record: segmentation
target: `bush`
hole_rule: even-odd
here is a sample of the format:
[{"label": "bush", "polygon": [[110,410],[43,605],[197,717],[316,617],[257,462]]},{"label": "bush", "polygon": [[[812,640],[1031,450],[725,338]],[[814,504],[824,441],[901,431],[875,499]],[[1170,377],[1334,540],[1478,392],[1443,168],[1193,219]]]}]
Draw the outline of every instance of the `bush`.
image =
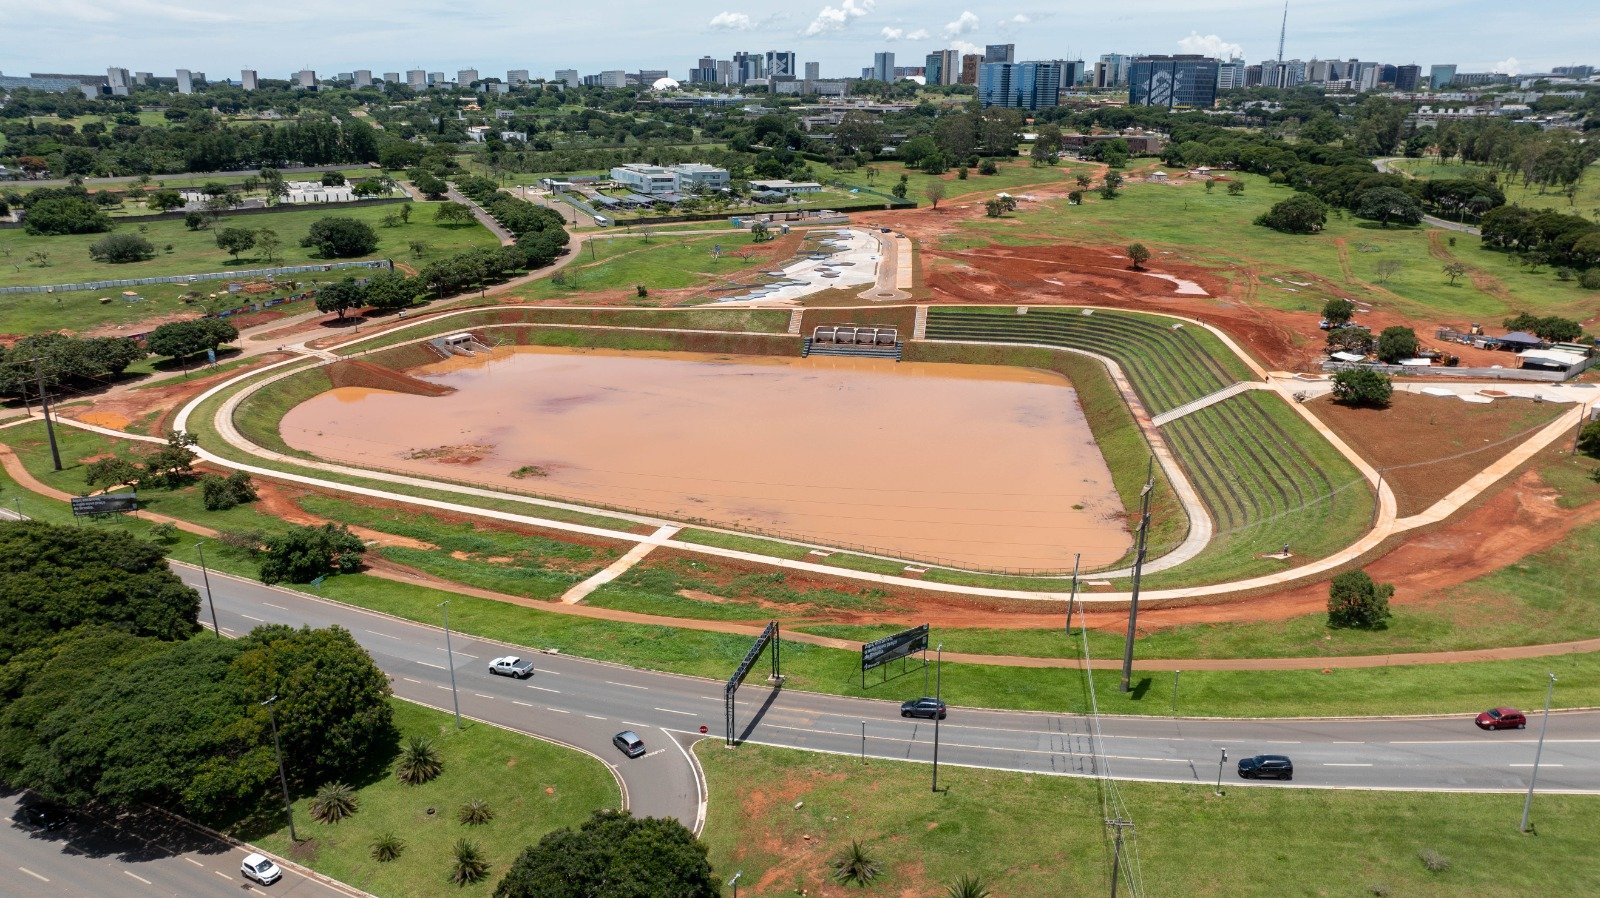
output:
[{"label": "bush", "polygon": [[978,168],[979,174],[984,175],[996,175],[998,170],[996,163],[991,159],[986,158],[981,161]]},{"label": "bush", "polygon": [[263,582],[269,584],[281,582],[305,583],[329,573],[352,573],[360,569],[365,544],[343,525],[326,524],[319,526],[301,526],[267,538],[259,573]]},{"label": "bush", "polygon": [[1427,849],[1419,852],[1419,859],[1427,870],[1436,873],[1447,871],[1451,866],[1451,861],[1434,849]]},{"label": "bush", "polygon": [[1321,231],[1326,223],[1328,207],[1318,199],[1308,194],[1298,193],[1276,204],[1268,211],[1255,219],[1255,224],[1290,234],[1313,234]]},{"label": "bush", "polygon": [[1421,346],[1415,333],[1411,328],[1402,326],[1393,326],[1383,330],[1378,338],[1376,350],[1378,356],[1382,361],[1392,364],[1402,359],[1415,357]]},{"label": "bush", "polygon": [[25,232],[34,235],[61,235],[103,232],[111,228],[111,220],[93,202],[82,196],[52,196],[26,205]]},{"label": "bush", "polygon": [[1388,607],[1388,601],[1394,590],[1393,585],[1376,583],[1363,571],[1356,570],[1339,574],[1330,581],[1328,607],[1328,626],[1336,628],[1367,629],[1382,629],[1392,615]]},{"label": "bush", "polygon": [[494,812],[487,802],[481,799],[472,799],[462,805],[458,812],[458,820],[465,825],[481,825],[489,822],[494,816]]},{"label": "bush", "polygon": [[465,839],[459,839],[452,849],[452,867],[450,877],[451,882],[459,886],[478,882],[486,878],[489,872],[489,865],[481,850],[476,844]]},{"label": "bush", "polygon": [[207,510],[217,511],[230,509],[242,504],[254,501],[258,498],[249,474],[242,471],[237,471],[226,477],[215,475],[204,475],[200,482],[204,503]]},{"label": "bush", "polygon": [[416,736],[409,739],[403,748],[395,767],[397,779],[408,785],[419,785],[430,781],[438,776],[442,771],[442,763],[437,749],[431,740],[424,737]]},{"label": "bush", "polygon": [[90,245],[89,252],[92,260],[113,264],[120,264],[144,261],[154,257],[156,253],[155,247],[145,237],[132,233],[108,234]]},{"label": "bush", "polygon": [[364,222],[353,218],[330,216],[315,222],[306,237],[299,242],[302,247],[313,248],[322,258],[348,258],[372,254],[377,248],[379,239],[374,229]]},{"label": "bush", "polygon": [[404,851],[405,843],[394,834],[390,832],[382,835],[374,841],[370,853],[371,858],[380,863],[386,863],[398,859]]},{"label": "bush", "polygon": [[1600,418],[1584,425],[1580,431],[1577,443],[1577,450],[1594,458],[1600,458]]},{"label": "bush", "polygon": [[354,814],[358,807],[359,801],[353,790],[349,786],[342,783],[332,783],[321,786],[309,804],[309,814],[313,819],[323,823],[335,824]]},{"label": "bush", "polygon": [[1579,278],[1579,283],[1583,288],[1593,290],[1600,290],[1600,268],[1591,268],[1584,271]]},{"label": "bush", "polygon": [[1355,406],[1386,407],[1392,397],[1392,379],[1384,373],[1364,368],[1359,368],[1337,372],[1332,379],[1334,400],[1338,403]]}]

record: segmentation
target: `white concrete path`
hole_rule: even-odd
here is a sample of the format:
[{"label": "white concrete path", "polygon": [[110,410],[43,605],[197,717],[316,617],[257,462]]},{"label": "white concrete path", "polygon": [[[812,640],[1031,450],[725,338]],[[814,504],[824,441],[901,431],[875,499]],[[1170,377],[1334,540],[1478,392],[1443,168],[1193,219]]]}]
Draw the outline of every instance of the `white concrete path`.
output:
[{"label": "white concrete path", "polygon": [[614,563],[571,588],[560,598],[564,604],[578,604],[600,587],[612,581],[635,565],[656,548],[678,533],[681,528],[676,526],[663,526],[650,536],[636,545]]}]

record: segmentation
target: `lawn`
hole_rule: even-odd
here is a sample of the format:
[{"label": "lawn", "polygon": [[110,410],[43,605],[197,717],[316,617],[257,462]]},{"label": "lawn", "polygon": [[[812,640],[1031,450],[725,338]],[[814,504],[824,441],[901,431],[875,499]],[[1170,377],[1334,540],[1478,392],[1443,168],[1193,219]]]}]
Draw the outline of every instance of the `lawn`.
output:
[{"label": "lawn", "polygon": [[[1596,294],[1557,280],[1548,269],[1524,269],[1515,256],[1483,249],[1475,236],[1443,233],[1432,239],[1425,228],[1383,228],[1347,215],[1334,214],[1321,234],[1306,236],[1287,235],[1251,223],[1253,219],[1294,192],[1271,184],[1264,177],[1231,174],[1247,186],[1242,195],[1232,196],[1220,187],[1208,193],[1198,183],[1131,184],[1113,201],[1090,191],[1081,206],[1069,206],[1065,200],[1044,202],[1007,218],[969,221],[940,244],[948,248],[968,248],[993,241],[1011,244],[1046,243],[1061,240],[1096,245],[1142,242],[1158,253],[1170,250],[1178,260],[1227,272],[1248,300],[1284,310],[1316,312],[1328,298],[1340,295],[1409,316],[1452,323],[1495,322],[1520,310],[1588,318]],[[1451,286],[1441,267],[1451,258],[1469,265],[1470,275]],[[1398,267],[1392,274],[1379,269],[1388,263]]]},{"label": "lawn", "polygon": [[[1069,184],[1077,173],[1095,171],[1096,165],[1062,162],[1055,166],[1034,166],[1027,160],[1006,160],[998,162],[996,175],[981,175],[973,168],[966,180],[961,180],[954,169],[942,175],[931,175],[893,163],[883,163],[874,166],[878,173],[870,178],[865,168],[839,170],[824,164],[814,166],[817,180],[825,184],[842,183],[847,187],[868,188],[886,194],[890,193],[902,174],[907,176],[907,199],[922,204],[929,204],[926,187],[935,180],[943,182],[947,201],[969,194],[1013,191],[1024,186],[1063,185]],[[875,198],[873,194],[857,194],[857,199],[868,200]]]},{"label": "lawn", "polygon": [[1542,190],[1537,185],[1525,186],[1519,173],[1500,171],[1488,165],[1456,161],[1445,163],[1435,157],[1421,159],[1397,159],[1389,163],[1398,171],[1421,179],[1451,179],[1495,176],[1509,203],[1534,208],[1548,208],[1568,214],[1589,217],[1600,211],[1600,163],[1592,164],[1578,183],[1576,193],[1570,198],[1563,192]]},{"label": "lawn", "polygon": [[[1467,894],[1577,896],[1600,892],[1600,865],[1588,821],[1600,808],[1595,797],[1540,795],[1534,807],[1537,837],[1517,832],[1521,798],[1516,795],[1422,794],[1271,788],[1231,788],[1218,798],[1209,785],[1117,783],[1113,806],[1101,813],[1109,792],[1094,780],[955,768],[940,769],[940,793],[931,793],[927,765],[814,754],[747,744],[732,752],[703,741],[697,748],[711,792],[704,840],[720,878],[742,870],[741,891],[751,895],[933,896],[962,874],[979,874],[996,896],[1022,898],[1105,895],[1110,888],[1112,838],[1104,817],[1125,814],[1134,824],[1123,861],[1138,880],[1138,894],[1196,896],[1454,896]],[[830,882],[832,857],[858,839],[883,873],[866,889]],[[1449,868],[1433,873],[1422,861],[1425,852],[1445,858]]]},{"label": "lawn", "polygon": [[[353,783],[359,802],[356,814],[335,824],[318,823],[309,816],[310,796],[301,796],[293,805],[301,846],[291,846],[286,828],[265,835],[245,834],[256,844],[352,886],[386,898],[426,898],[430,896],[488,896],[522,850],[554,829],[578,826],[597,809],[620,807],[620,792],[613,777],[598,760],[574,750],[472,721],[456,731],[449,714],[394,700],[395,723],[403,741],[418,735],[433,739],[442,759],[442,773],[432,781],[415,787],[400,783],[385,764],[375,764],[369,783]],[[448,880],[452,846],[461,838],[478,844],[491,866],[488,879],[460,888]],[[487,801],[495,816],[487,823],[470,826],[457,821],[457,809],[473,798]],[[370,857],[372,843],[384,834],[395,834],[405,843],[401,857],[383,864]]]},{"label": "lawn", "polygon": [[[268,266],[254,249],[236,259],[216,245],[214,229],[189,230],[181,219],[122,224],[115,232],[130,231],[141,233],[158,250],[154,259],[117,265],[92,261],[88,249],[102,234],[33,236],[20,229],[0,230],[0,264],[10,269],[4,279],[11,285],[71,283],[247,269]],[[362,258],[391,258],[402,262],[414,259],[409,244],[415,240],[425,244],[424,260],[468,248],[499,245],[495,238],[477,223],[440,225],[433,222],[433,204],[414,203],[412,221],[387,228],[382,223],[385,217],[399,212],[399,204],[352,207],[298,208],[262,214],[223,216],[216,228],[273,229],[283,241],[275,267],[325,262],[299,243],[315,221],[331,216],[356,218],[373,226],[380,240],[376,252]],[[4,327],[6,310],[19,301],[33,300],[33,296],[0,296],[0,327]],[[30,254],[41,251],[49,254],[47,266],[28,261]]]},{"label": "lawn", "polygon": [[[649,289],[678,289],[705,285],[750,268],[752,262],[737,255],[739,250],[754,245],[753,236],[745,231],[711,236],[681,237],[667,235],[592,239],[575,251],[578,257],[560,272],[564,283],[558,285],[554,278],[546,277],[515,290],[512,294],[520,299],[533,300],[581,297],[585,293],[631,288],[640,284]],[[721,246],[720,258],[713,250]]]}]

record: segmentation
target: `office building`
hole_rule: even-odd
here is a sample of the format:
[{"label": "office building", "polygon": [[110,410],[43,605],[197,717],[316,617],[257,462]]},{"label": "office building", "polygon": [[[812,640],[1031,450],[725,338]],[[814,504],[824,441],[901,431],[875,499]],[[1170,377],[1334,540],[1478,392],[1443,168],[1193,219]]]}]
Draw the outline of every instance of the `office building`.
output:
[{"label": "office building", "polygon": [[820,62],[806,62],[804,71],[805,73],[805,80],[810,81],[815,81],[820,80]]},{"label": "office building", "polygon": [[107,85],[112,95],[119,96],[128,96],[132,86],[132,77],[128,69],[121,68],[107,68]]},{"label": "office building", "polygon": [[569,69],[556,70],[553,81],[564,83],[569,86],[580,86],[582,81],[577,70]]},{"label": "office building", "polygon": [[925,84],[932,86],[941,85],[944,71],[941,53],[935,52],[926,55],[924,68]]},{"label": "office building", "polygon": [[427,73],[423,70],[408,70],[406,73],[406,82],[408,86],[414,90],[424,90],[427,86]]},{"label": "office building", "polygon": [[797,54],[791,51],[768,51],[766,55],[766,73],[768,78],[793,78],[799,75],[797,59]]},{"label": "office building", "polygon": [[294,86],[298,89],[303,89],[314,90],[317,86],[317,77],[313,70],[306,69],[298,71],[294,78]]},{"label": "office building", "polygon": [[717,79],[717,83],[721,85],[728,86],[734,84],[735,72],[735,68],[732,60],[718,60],[716,63]]},{"label": "office building", "polygon": [[1359,92],[1376,90],[1380,81],[1382,66],[1375,62],[1359,62],[1347,75],[1353,89]]},{"label": "office building", "polygon": [[983,56],[983,63],[1015,63],[1015,44],[991,44],[986,46]]},{"label": "office building", "polygon": [[1224,62],[1220,62],[1218,67],[1217,90],[1222,91],[1240,89],[1246,87],[1247,67],[1243,59],[1235,58]]},{"label": "office building", "polygon": [[689,78],[690,83],[703,84],[716,84],[720,83],[717,66],[717,60],[711,57],[701,57],[695,67],[690,69]]},{"label": "office building", "polygon": [[194,90],[194,86],[195,80],[190,70],[182,69],[178,69],[176,72],[177,89],[179,94],[192,94]]},{"label": "office building", "polygon": [[599,73],[597,81],[598,86],[609,88],[622,88],[626,86],[627,82],[627,76],[625,71],[621,70],[610,70]]},{"label": "office building", "polygon": [[384,82],[391,84],[396,84],[401,83],[401,74],[398,72],[385,72],[383,75]]},{"label": "office building", "polygon": [[513,86],[520,86],[528,84],[530,80],[530,75],[529,70],[508,70],[506,74],[506,83]]},{"label": "office building", "polygon": [[1032,61],[1020,63],[984,63],[978,68],[978,96],[982,106],[1035,110],[1058,106],[1062,81],[1062,66],[1058,61]]},{"label": "office building", "polygon": [[373,82],[373,74],[371,70],[355,70],[351,75],[350,80],[353,87],[358,88],[370,87]]},{"label": "office building", "polygon": [[960,55],[957,50],[935,50],[925,57],[924,71],[925,83],[929,85],[946,85],[959,83],[960,71]]},{"label": "office building", "polygon": [[134,72],[134,83],[140,86],[148,86],[154,77],[152,72]]},{"label": "office building", "polygon": [[1108,88],[1125,86],[1128,81],[1128,74],[1131,57],[1125,54],[1111,53],[1100,56],[1096,68],[1098,74],[1101,65],[1105,65],[1103,78],[1097,74],[1094,86]]},{"label": "office building", "polygon": [[1435,64],[1430,67],[1429,86],[1432,90],[1441,90],[1456,80],[1457,64]]},{"label": "office building", "polygon": [[1086,70],[1085,60],[1054,60],[1061,68],[1060,86],[1062,90],[1072,90],[1085,80]]},{"label": "office building", "polygon": [[961,66],[959,83],[969,85],[976,85],[978,72],[983,60],[982,56],[978,54],[964,54],[961,58]]},{"label": "office building", "polygon": [[732,83],[736,85],[742,85],[765,78],[765,59],[764,54],[740,51],[733,54],[731,70],[733,79]]},{"label": "office building", "polygon": [[699,191],[719,190],[727,188],[730,182],[728,170],[705,164],[692,163],[669,166],[660,166],[638,163],[631,163],[611,168],[610,174],[611,179],[637,193],[648,196],[659,196],[665,194],[684,194]]},{"label": "office building", "polygon": [[1207,108],[1214,105],[1218,81],[1219,61],[1213,58],[1188,54],[1139,56],[1134,59],[1129,69],[1130,105]]},{"label": "office building", "polygon": [[428,72],[427,81],[430,88],[443,87],[449,86],[449,82],[444,72]]},{"label": "office building", "polygon": [[471,68],[458,70],[456,81],[458,86],[465,88],[480,80],[478,70]]},{"label": "office building", "polygon": [[259,80],[257,71],[252,69],[242,69],[240,81],[242,88],[247,91],[256,91],[259,87]]},{"label": "office building", "polygon": [[895,82],[895,53],[886,51],[875,53],[871,77],[874,80],[890,83]]},{"label": "office building", "polygon": [[1592,65],[1564,65],[1552,67],[1551,73],[1554,75],[1579,79],[1584,79],[1592,77],[1596,68]]}]

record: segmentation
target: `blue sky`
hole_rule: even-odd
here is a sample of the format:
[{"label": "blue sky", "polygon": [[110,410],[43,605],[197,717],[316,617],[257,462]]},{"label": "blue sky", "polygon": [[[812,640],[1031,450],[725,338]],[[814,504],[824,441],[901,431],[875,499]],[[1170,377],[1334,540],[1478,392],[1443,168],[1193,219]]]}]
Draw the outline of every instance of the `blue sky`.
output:
[{"label": "blue sky", "polygon": [[[1282,0],[1237,0],[1209,4],[1192,0],[1119,0],[1106,4],[1047,4],[1016,0],[808,0],[740,5],[729,0],[590,0],[581,4],[535,0],[477,0],[463,5],[414,0],[345,0],[339,3],[287,0],[256,4],[192,0],[0,0],[0,70],[9,75],[37,71],[102,72],[109,64],[168,75],[180,65],[222,79],[248,67],[274,78],[306,66],[327,74],[364,67],[379,72],[419,68],[450,72],[473,66],[490,75],[521,67],[546,76],[556,69],[665,68],[681,79],[701,54],[725,58],[737,50],[793,49],[803,61],[820,61],[824,75],[856,75],[877,50],[893,50],[902,65],[916,65],[932,49],[1013,42],[1020,58],[1094,58],[1105,52],[1150,53],[1240,49],[1252,63],[1275,55]],[[1535,71],[1566,63],[1600,63],[1600,1],[1579,0],[1291,0],[1286,57],[1357,58],[1395,63],[1457,63],[1462,71]]]}]

